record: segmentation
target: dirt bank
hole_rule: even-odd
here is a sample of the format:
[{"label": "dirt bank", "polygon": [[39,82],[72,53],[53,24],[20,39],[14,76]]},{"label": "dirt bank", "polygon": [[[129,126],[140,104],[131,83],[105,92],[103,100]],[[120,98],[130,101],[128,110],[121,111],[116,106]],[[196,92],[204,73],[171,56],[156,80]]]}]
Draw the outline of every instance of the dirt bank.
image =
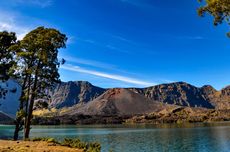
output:
[{"label": "dirt bank", "polygon": [[0,140],[0,151],[3,152],[83,152],[83,150],[81,150],[73,148],[66,147],[47,142],[41,141],[14,141],[4,140]]}]

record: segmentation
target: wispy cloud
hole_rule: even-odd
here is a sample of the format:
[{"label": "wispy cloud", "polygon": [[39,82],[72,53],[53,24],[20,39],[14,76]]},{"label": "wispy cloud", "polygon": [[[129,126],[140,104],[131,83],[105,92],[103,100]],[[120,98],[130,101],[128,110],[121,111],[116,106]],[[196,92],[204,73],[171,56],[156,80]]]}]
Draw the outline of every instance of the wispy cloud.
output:
[{"label": "wispy cloud", "polygon": [[181,39],[194,40],[201,40],[206,39],[202,36],[175,36],[176,39]]},{"label": "wispy cloud", "polygon": [[18,40],[24,39],[22,38],[29,32],[35,28],[39,26],[49,26],[49,23],[40,19],[31,17],[24,14],[22,14],[16,11],[10,10],[11,11],[0,10],[0,31],[2,31],[15,32],[17,36]]},{"label": "wispy cloud", "polygon": [[106,44],[102,42],[96,41],[91,39],[87,39],[79,38],[78,36],[77,40],[87,43],[91,43],[90,44],[104,48],[108,48],[106,49],[112,50],[123,53],[127,53],[130,54],[131,52],[127,50],[119,48],[119,47],[109,44]]},{"label": "wispy cloud", "polygon": [[115,35],[111,35],[113,39],[114,38],[124,42],[133,43],[132,41],[128,39],[121,36]]},{"label": "wispy cloud", "polygon": [[18,20],[17,16],[12,13],[1,11],[0,12],[0,31],[3,31],[16,32],[18,39],[22,39],[25,35],[27,33],[30,31],[30,28],[26,26],[24,26],[20,24],[17,22]]},{"label": "wispy cloud", "polygon": [[147,9],[151,9],[155,8],[155,7],[147,2],[145,1],[147,0],[120,0],[121,2],[132,5],[136,7]]},{"label": "wispy cloud", "polygon": [[106,45],[105,46],[105,47],[111,50],[114,50],[118,52],[130,54],[130,51],[118,48],[118,47],[108,44]]},{"label": "wispy cloud", "polygon": [[117,68],[117,67],[111,64],[101,62],[92,60],[84,59],[75,57],[65,56],[61,56],[61,58],[64,58],[67,62],[67,63],[69,62],[82,64],[84,65],[88,65],[94,67],[108,69],[112,69]]},{"label": "wispy cloud", "polygon": [[75,37],[73,36],[68,36],[67,45],[74,44],[75,42]]},{"label": "wispy cloud", "polygon": [[9,2],[10,2],[14,5],[31,5],[38,6],[42,8],[48,7],[52,5],[53,4],[53,0],[9,0]]},{"label": "wispy cloud", "polygon": [[144,81],[133,78],[120,75],[113,74],[101,72],[92,70],[88,70],[80,67],[78,66],[74,66],[70,64],[66,64],[68,65],[64,65],[60,68],[67,70],[77,72],[93,75],[99,77],[115,80],[120,81],[127,83],[133,84],[145,87],[148,86],[156,85],[156,83]]}]

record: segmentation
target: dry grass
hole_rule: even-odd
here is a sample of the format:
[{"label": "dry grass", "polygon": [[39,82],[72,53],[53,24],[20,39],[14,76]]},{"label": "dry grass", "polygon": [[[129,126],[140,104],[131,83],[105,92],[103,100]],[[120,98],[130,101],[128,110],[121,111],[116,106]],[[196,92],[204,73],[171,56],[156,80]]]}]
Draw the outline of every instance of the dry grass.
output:
[{"label": "dry grass", "polygon": [[4,140],[0,140],[0,151],[3,152],[83,152],[83,150],[75,149],[76,148],[71,148],[63,146],[57,145],[55,143],[51,143],[42,141],[14,141]]}]

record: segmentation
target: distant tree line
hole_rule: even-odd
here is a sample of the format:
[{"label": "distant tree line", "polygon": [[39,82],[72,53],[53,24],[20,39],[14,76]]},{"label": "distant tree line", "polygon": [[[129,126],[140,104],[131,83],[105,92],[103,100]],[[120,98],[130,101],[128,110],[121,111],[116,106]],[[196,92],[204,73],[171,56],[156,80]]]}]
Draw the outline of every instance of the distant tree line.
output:
[{"label": "distant tree line", "polygon": [[[65,48],[67,39],[66,35],[53,28],[38,27],[30,32],[21,40],[17,40],[15,32],[8,32],[6,31],[0,32],[0,81],[4,82],[11,78],[17,79],[22,89],[21,95],[19,101],[19,107],[16,115],[15,124],[14,140],[17,140],[19,136],[19,131],[24,130],[24,139],[29,138],[32,116],[33,109],[35,100],[44,96],[47,95],[47,90],[51,87],[56,83],[60,82],[59,78],[59,74],[58,70],[61,64],[64,64],[65,60],[58,60],[58,50],[61,48]],[[8,90],[0,86],[0,98],[4,98]]]}]

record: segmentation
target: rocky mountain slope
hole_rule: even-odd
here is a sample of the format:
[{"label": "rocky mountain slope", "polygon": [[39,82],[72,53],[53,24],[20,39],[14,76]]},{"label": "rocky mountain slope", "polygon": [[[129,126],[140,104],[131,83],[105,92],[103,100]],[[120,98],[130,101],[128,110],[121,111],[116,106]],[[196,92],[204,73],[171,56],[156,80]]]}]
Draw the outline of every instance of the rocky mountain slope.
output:
[{"label": "rocky mountain slope", "polygon": [[2,112],[0,112],[0,124],[14,124],[14,119],[8,115]]},{"label": "rocky mountain slope", "polygon": [[57,85],[50,93],[51,98],[49,102],[49,106],[57,108],[70,107],[77,104],[82,103],[86,103],[94,99],[104,93],[105,89],[94,86],[90,83],[86,81],[78,81],[72,82],[74,81],[70,81],[68,82],[63,82]]},{"label": "rocky mountain slope", "polygon": [[[74,114],[101,115],[128,115],[142,114],[156,111],[171,105],[179,106],[192,107],[199,107],[211,109],[230,109],[230,86],[226,87],[219,91],[214,89],[212,86],[206,85],[200,88],[189,84],[184,82],[178,82],[166,84],[163,84],[145,88],[136,88],[104,89],[93,85],[88,82],[84,81],[71,81],[69,82],[62,82],[61,84],[57,84],[55,88],[51,90],[49,94],[51,99],[47,100],[42,100],[48,103],[48,108],[54,108],[58,109],[67,108],[66,112]],[[6,105],[0,106],[1,109],[8,114],[11,114],[16,111],[17,105],[17,100],[20,93],[20,87],[16,87],[17,93],[13,93],[8,96],[5,101],[0,101]],[[12,111],[7,109],[15,109]]]},{"label": "rocky mountain slope", "polygon": [[144,89],[140,89],[132,88],[133,91],[143,95],[148,98],[152,100],[158,101],[164,103],[177,105],[184,106],[193,107],[197,107],[214,108],[214,107],[209,101],[204,98],[204,93],[202,89],[191,85],[187,83],[183,82],[177,82],[175,83],[163,84],[145,88]]},{"label": "rocky mountain slope", "polygon": [[151,100],[140,94],[134,92],[128,89],[123,89],[118,88],[114,89],[110,89],[108,90],[100,96],[92,101],[86,104],[79,106],[74,107],[67,110],[65,114],[72,115],[78,114],[91,115],[130,115],[147,114],[147,113],[159,111],[167,107],[169,107],[169,105],[162,104],[156,101],[152,100]]},{"label": "rocky mountain slope", "polygon": [[13,80],[9,80],[9,81],[2,83],[4,82],[0,82],[1,87],[2,86],[4,86],[5,89],[6,87],[8,91],[5,97],[4,98],[0,98],[0,111],[2,111],[6,113],[12,117],[15,117],[16,112],[18,108],[19,102],[18,102],[21,92],[21,88],[19,84],[15,81]]},{"label": "rocky mountain slope", "polygon": [[[226,88],[218,92],[221,96],[216,97],[217,92],[213,87],[212,89],[206,86],[199,88],[184,82],[174,82],[176,83],[163,84],[145,88],[127,88],[131,91],[150,100],[157,101],[162,103],[178,105],[180,106],[197,107],[213,108],[216,106],[216,102],[222,103],[222,100],[228,100],[228,96]],[[77,104],[82,103],[86,103],[95,99],[104,93],[107,90],[105,89],[94,86],[88,82],[80,81],[73,82],[69,82],[58,84],[56,88],[51,92],[51,99],[49,105],[51,107],[59,108],[66,107],[70,107]],[[101,99],[97,99],[98,102]],[[219,106],[222,104],[218,104]]]},{"label": "rocky mountain slope", "polygon": [[215,90],[212,86],[203,86],[201,89],[204,97],[206,101],[207,101],[212,104],[215,108],[216,109],[230,109],[230,86],[228,86],[219,91]]},{"label": "rocky mountain slope", "polygon": [[[129,122],[140,123],[162,123],[193,122],[216,121],[221,121],[230,120],[230,88],[229,86],[219,91],[214,89],[212,86],[206,85],[202,87],[196,87],[184,82],[178,82],[153,86],[145,88],[117,88],[105,89],[94,86],[88,82],[82,81],[71,82],[62,82],[61,84],[57,84],[56,87],[49,92],[49,100],[45,99],[39,100],[34,104],[37,106],[34,115],[33,124],[48,124],[52,125],[63,124],[96,124],[98,123],[109,124]],[[7,107],[2,110],[9,108],[16,107],[17,101],[9,101],[18,99],[14,97],[20,95],[20,91],[16,93],[10,94],[10,98],[6,98],[8,102],[3,101],[3,103],[8,103],[9,106],[3,105]],[[0,115],[4,119],[8,121],[6,115]],[[43,104],[44,101],[47,104]]]}]

